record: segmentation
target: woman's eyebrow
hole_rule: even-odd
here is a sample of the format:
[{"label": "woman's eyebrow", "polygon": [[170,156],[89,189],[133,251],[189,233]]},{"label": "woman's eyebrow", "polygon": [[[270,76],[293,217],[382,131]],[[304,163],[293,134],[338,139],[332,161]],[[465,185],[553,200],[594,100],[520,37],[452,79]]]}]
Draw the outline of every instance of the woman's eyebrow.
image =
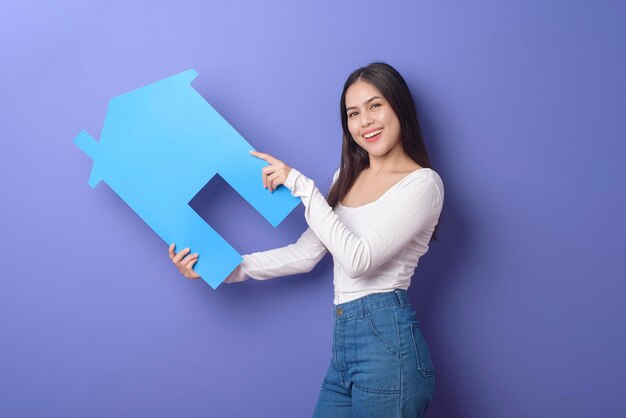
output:
[{"label": "woman's eyebrow", "polygon": [[[365,102],[364,104],[366,104],[376,99],[380,99],[382,98],[378,96],[374,96],[372,97],[366,101]],[[346,107],[346,111],[352,109],[356,109],[356,107],[352,106],[347,108]]]}]

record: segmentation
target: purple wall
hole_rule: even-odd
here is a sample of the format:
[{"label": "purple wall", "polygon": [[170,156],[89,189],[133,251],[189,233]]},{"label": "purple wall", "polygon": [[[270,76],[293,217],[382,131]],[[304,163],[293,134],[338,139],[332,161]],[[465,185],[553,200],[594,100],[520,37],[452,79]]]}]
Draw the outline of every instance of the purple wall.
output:
[{"label": "purple wall", "polygon": [[[312,413],[332,350],[332,264],[328,256],[309,274],[212,288],[201,281],[186,281],[169,262],[166,245],[103,183],[93,190],[86,185],[92,162],[71,142],[81,128],[98,138],[109,98],[192,67],[200,73],[193,86],[259,150],[269,152],[308,175],[326,192],[340,156],[339,94],[349,71],[375,60],[389,61],[405,76],[415,94],[433,164],[447,186],[439,239],[418,266],[410,292],[434,359],[438,380],[430,417],[626,417],[624,294],[626,290],[624,155],[626,151],[626,6],[624,2],[519,1],[429,2],[226,2],[186,1],[161,4],[117,1],[4,2],[0,16],[0,179],[0,417],[172,416],[199,417],[308,417]],[[220,203],[199,210],[241,253],[264,250],[292,243],[306,227],[301,206],[275,230],[221,181],[214,181],[203,192]]]}]

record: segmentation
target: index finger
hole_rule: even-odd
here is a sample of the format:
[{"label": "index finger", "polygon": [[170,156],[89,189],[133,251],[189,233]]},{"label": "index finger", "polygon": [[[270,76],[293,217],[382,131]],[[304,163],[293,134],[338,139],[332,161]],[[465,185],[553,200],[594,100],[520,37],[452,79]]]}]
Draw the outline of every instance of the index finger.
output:
[{"label": "index finger", "polygon": [[280,161],[274,157],[269,154],[252,150],[251,149],[250,153],[255,156],[257,157],[265,160],[271,164],[274,164]]},{"label": "index finger", "polygon": [[175,247],[175,245],[173,242],[169,247],[169,253],[170,259],[174,259],[173,258],[175,255],[174,251]]}]

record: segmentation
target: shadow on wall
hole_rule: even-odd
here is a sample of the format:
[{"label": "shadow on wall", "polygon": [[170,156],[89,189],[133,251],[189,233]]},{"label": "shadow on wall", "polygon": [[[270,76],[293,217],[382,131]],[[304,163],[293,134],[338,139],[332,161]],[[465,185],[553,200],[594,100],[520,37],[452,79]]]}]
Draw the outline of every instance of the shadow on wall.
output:
[{"label": "shadow on wall", "polygon": [[[442,323],[437,318],[438,307],[450,305],[446,301],[452,290],[464,276],[458,268],[466,263],[462,259],[469,256],[467,248],[471,248],[472,235],[471,228],[463,212],[456,203],[454,184],[458,184],[446,172],[446,164],[445,139],[426,116],[433,113],[432,105],[436,100],[427,100],[413,92],[424,138],[434,170],[439,173],[443,180],[445,191],[444,204],[438,227],[438,241],[431,241],[429,250],[419,262],[414,275],[408,292],[433,360],[435,371],[436,385],[433,401],[429,408],[429,416],[452,417],[462,417],[464,409],[455,401],[462,398],[461,393],[465,388],[459,387],[456,371],[457,366],[452,360],[460,357],[452,352],[459,347],[450,347],[449,342],[455,339],[445,330],[435,329],[433,324]],[[421,107],[426,107],[430,112],[421,112]],[[428,102],[427,106],[421,106],[421,102]],[[410,80],[406,80],[410,85],[414,83]]]}]

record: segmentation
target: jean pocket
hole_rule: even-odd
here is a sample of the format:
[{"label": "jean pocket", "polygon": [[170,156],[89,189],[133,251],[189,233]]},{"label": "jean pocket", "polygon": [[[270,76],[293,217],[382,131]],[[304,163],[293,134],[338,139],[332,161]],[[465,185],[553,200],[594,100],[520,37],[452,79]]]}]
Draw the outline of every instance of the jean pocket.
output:
[{"label": "jean pocket", "polygon": [[399,358],[400,356],[398,348],[399,344],[398,340],[397,321],[393,309],[380,309],[369,313],[368,320],[370,330],[373,335],[390,353]]},{"label": "jean pocket", "polygon": [[422,333],[417,323],[413,323],[411,326],[411,333],[415,349],[418,370],[421,372],[424,377],[431,377],[434,373],[434,369],[430,353]]}]

